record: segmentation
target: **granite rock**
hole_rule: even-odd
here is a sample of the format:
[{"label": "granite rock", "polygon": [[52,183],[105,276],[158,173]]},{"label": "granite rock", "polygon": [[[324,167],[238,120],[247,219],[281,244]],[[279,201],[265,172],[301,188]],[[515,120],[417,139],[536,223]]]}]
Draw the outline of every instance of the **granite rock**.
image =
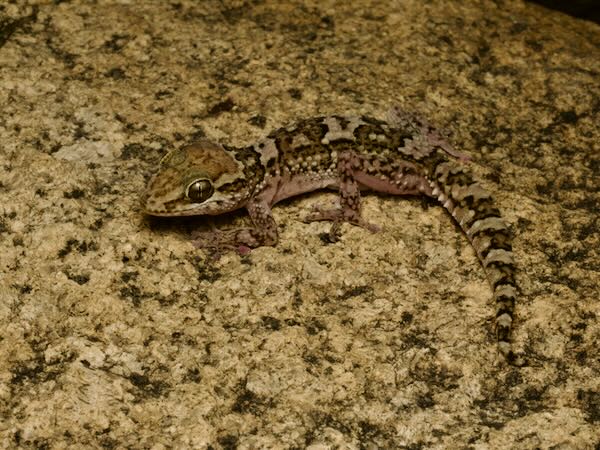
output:
[{"label": "granite rock", "polygon": [[[600,26],[514,0],[357,2],[252,0],[135,2],[40,1],[2,3],[0,15],[0,448],[313,448],[598,448],[600,412],[600,252]],[[385,228],[377,235],[346,225],[340,242],[328,245],[319,238],[328,225],[298,221],[313,204],[330,201],[334,194],[318,193],[277,206],[274,212],[280,226],[280,245],[217,258],[194,248],[188,235],[206,219],[152,220],[141,213],[140,197],[162,154],[203,136],[237,145],[247,144],[296,118],[333,113],[362,113],[383,118],[392,104],[417,110],[451,131],[454,146],[472,156],[472,169],[494,195],[515,233],[514,247],[520,267],[515,345],[529,357],[527,368],[507,367],[493,345],[491,292],[470,244],[443,209],[423,199],[364,196],[364,215]],[[220,227],[244,221],[243,213],[215,219]]]}]

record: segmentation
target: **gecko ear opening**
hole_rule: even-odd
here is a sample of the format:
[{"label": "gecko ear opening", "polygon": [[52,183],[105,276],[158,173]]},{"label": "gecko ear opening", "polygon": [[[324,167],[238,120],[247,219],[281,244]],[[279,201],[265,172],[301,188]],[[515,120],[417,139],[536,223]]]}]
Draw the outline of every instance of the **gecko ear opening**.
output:
[{"label": "gecko ear opening", "polygon": [[210,180],[204,178],[194,180],[190,183],[188,185],[185,191],[186,198],[187,198],[196,203],[201,203],[205,201],[211,197],[214,193],[214,189],[212,184]]}]

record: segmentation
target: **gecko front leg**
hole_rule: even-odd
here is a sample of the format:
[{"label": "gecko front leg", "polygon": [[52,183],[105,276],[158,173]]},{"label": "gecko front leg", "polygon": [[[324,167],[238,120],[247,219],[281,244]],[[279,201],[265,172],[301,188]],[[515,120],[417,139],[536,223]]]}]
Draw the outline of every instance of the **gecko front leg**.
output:
[{"label": "gecko front leg", "polygon": [[360,188],[354,174],[355,170],[359,169],[361,161],[358,155],[351,151],[347,151],[342,153],[338,156],[337,173],[339,179],[338,190],[339,191],[338,206],[331,208],[327,208],[320,206],[315,207],[314,211],[309,214],[303,219],[305,222],[322,221],[332,221],[332,226],[329,233],[329,240],[332,242],[339,240],[341,229],[341,224],[345,222],[364,228],[372,232],[380,231],[380,227],[363,219],[361,215],[361,203]]},{"label": "gecko front leg", "polygon": [[248,227],[224,230],[214,229],[210,231],[200,232],[193,233],[193,242],[196,247],[214,249],[227,249],[236,250],[243,254],[245,248],[254,248],[262,246],[273,246],[277,244],[278,236],[277,225],[272,215],[270,205],[262,198],[259,197],[249,200],[246,207],[253,225],[253,227]]}]

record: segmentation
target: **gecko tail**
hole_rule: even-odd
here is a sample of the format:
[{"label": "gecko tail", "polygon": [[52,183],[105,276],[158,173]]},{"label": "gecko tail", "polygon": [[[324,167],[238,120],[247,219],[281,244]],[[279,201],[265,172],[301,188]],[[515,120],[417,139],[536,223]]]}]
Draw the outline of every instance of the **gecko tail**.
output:
[{"label": "gecko tail", "polygon": [[524,364],[524,359],[513,352],[510,338],[512,330],[515,304],[518,292],[515,276],[516,270],[512,245],[512,237],[508,226],[501,216],[499,209],[495,206],[492,196],[478,183],[474,181],[470,173],[460,164],[445,160],[433,167],[430,175],[433,196],[438,199],[456,220],[471,242],[485,271],[493,291],[493,296],[496,308],[495,327],[499,351],[509,363],[519,366]]}]

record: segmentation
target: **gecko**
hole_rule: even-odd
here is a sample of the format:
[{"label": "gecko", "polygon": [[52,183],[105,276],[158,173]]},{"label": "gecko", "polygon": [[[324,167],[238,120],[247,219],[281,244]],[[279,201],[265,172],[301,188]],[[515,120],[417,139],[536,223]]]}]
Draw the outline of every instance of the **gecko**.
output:
[{"label": "gecko", "polygon": [[243,208],[247,210],[253,226],[231,229],[206,231],[196,234],[196,245],[205,248],[251,248],[276,245],[278,238],[277,225],[270,210],[277,202],[301,194],[327,188],[338,190],[338,203],[332,207],[317,207],[305,218],[306,222],[324,220],[332,222],[329,238],[335,241],[340,236],[340,224],[348,223],[376,232],[379,228],[361,216],[361,191],[370,191],[393,195],[423,195],[436,199],[451,214],[470,241],[485,271],[492,289],[496,308],[495,331],[498,349],[508,362],[515,365],[523,365],[523,359],[512,350],[510,339],[517,293],[516,273],[511,234],[490,193],[475,180],[465,164],[471,158],[456,150],[448,141],[447,133],[436,128],[420,115],[393,106],[385,120],[364,116],[348,116],[336,115],[308,118],[276,130],[252,145],[241,147],[222,145],[205,138],[167,153],[160,162],[159,169],[149,182],[144,199],[145,214],[156,216],[219,215]]}]

